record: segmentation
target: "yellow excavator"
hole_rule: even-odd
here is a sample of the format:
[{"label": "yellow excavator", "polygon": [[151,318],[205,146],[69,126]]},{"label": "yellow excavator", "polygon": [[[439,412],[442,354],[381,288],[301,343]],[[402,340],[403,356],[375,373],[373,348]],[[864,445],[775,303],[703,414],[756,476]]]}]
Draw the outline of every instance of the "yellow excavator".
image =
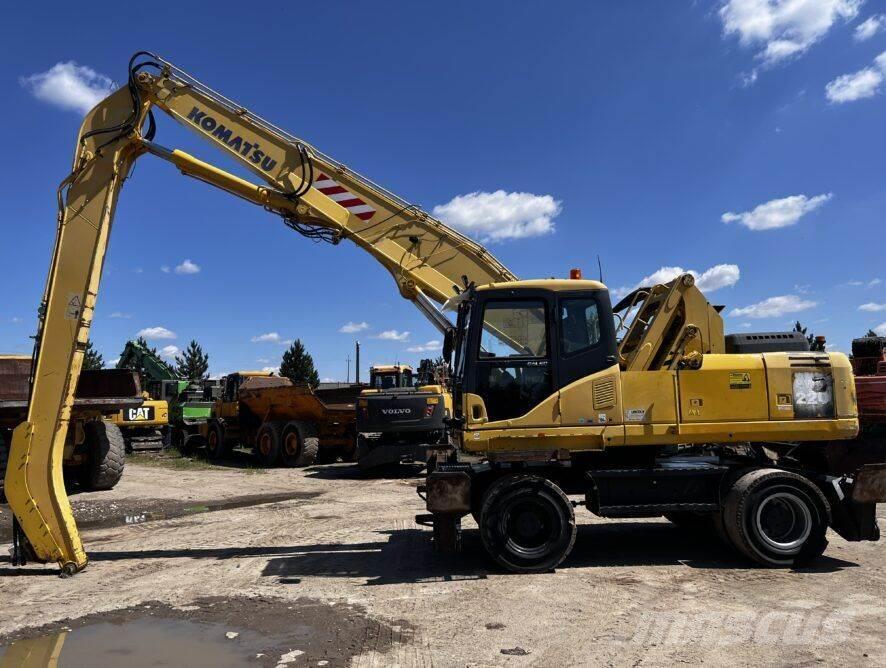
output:
[{"label": "yellow excavator", "polygon": [[[306,237],[334,242],[349,238],[390,271],[402,296],[412,301],[444,334],[444,357],[452,360],[453,416],[447,424],[458,458],[438,464],[425,486],[429,522],[440,547],[457,547],[461,517],[471,514],[479,521],[484,545],[494,560],[512,571],[552,569],[567,556],[575,540],[574,502],[567,495],[580,495],[591,511],[606,516],[663,515],[712,518],[736,547],[766,565],[792,565],[822,552],[828,525],[855,541],[879,536],[872,510],[886,488],[886,470],[868,466],[850,476],[831,475],[821,443],[854,437],[859,429],[853,379],[846,356],[836,353],[725,353],[722,317],[697,289],[691,275],[636,291],[614,310],[604,284],[579,278],[520,281],[483,247],[295,137],[265,121],[153,53],[139,52],[130,60],[127,84],[88,112],[80,131],[71,172],[58,189],[58,233],[43,300],[28,416],[14,434],[5,486],[14,517],[14,563],[56,561],[65,575],[80,571],[88,563],[63,485],[61,460],[75,387],[89,333],[116,200],[135,160],[146,153],[171,163],[183,173],[259,205]],[[167,114],[257,175],[264,185],[253,184],[183,152],[155,144],[154,109]],[[454,325],[436,303],[457,312]]]}]

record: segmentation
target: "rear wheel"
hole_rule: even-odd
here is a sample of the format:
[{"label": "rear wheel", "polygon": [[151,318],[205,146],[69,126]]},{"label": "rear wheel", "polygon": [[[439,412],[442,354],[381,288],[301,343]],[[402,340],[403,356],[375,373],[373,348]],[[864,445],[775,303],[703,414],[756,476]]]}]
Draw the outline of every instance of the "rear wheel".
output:
[{"label": "rear wheel", "polygon": [[516,474],[507,476],[496,481],[485,493],[479,522],[482,541],[488,553],[499,565],[512,572],[527,573],[551,571],[563,561],[570,552],[575,542],[576,528],[573,507],[565,493],[551,480],[535,475]]},{"label": "rear wheel", "polygon": [[85,445],[87,458],[80,466],[78,473],[78,480],[82,488],[89,490],[108,490],[113,488],[122,476],[125,465],[125,442],[118,425],[103,421],[92,421],[86,423],[85,428],[86,440]]},{"label": "rear wheel", "polygon": [[830,510],[828,502],[820,490],[804,477],[790,472],[774,469],[757,469],[744,474],[735,483],[727,494],[722,517],[723,528],[730,541],[738,550],[751,559],[767,567],[790,567],[805,564],[820,556],[827,546],[826,532],[830,521]]},{"label": "rear wheel", "polygon": [[317,457],[319,449],[319,440],[315,428],[310,424],[298,421],[290,421],[283,430],[280,457],[282,464],[287,467],[302,467],[312,465]]},{"label": "rear wheel", "polygon": [[224,427],[219,423],[214,421],[209,423],[206,438],[206,451],[207,457],[211,460],[218,460],[224,457],[228,454],[229,448],[225,443],[224,432]]},{"label": "rear wheel", "polygon": [[259,429],[256,441],[255,453],[260,464],[265,467],[275,466],[280,458],[283,426],[280,422],[267,422]]}]

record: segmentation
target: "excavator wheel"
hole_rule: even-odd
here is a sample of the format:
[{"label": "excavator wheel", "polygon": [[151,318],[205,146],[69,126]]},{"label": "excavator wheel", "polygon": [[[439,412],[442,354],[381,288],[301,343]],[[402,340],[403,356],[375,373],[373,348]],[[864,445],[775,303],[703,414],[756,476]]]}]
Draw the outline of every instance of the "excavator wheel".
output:
[{"label": "excavator wheel", "polygon": [[516,573],[536,573],[552,571],[566,558],[573,548],[577,532],[573,507],[567,496],[553,481],[537,475],[513,474],[500,478],[491,485],[484,495],[479,525],[482,542],[490,556],[503,568]]},{"label": "excavator wheel", "polygon": [[312,465],[317,457],[319,449],[319,439],[315,428],[310,424],[299,421],[290,421],[284,428],[282,434],[280,457],[282,465],[286,467],[302,467]]},{"label": "excavator wheel", "polygon": [[808,563],[821,555],[827,546],[826,534],[830,521],[830,506],[821,491],[809,480],[792,472],[764,468],[750,471],[741,476],[727,492],[722,517],[722,524],[732,545],[749,558],[764,566],[775,568],[794,567]]},{"label": "excavator wheel", "polygon": [[104,421],[91,421],[85,424],[87,459],[79,466],[78,477],[78,482],[83,489],[93,491],[112,489],[118,482],[122,476],[125,465],[125,442],[119,427],[115,424]]},{"label": "excavator wheel", "polygon": [[213,461],[221,459],[227,456],[230,447],[225,443],[224,427],[220,423],[216,421],[209,422],[206,440],[206,453],[208,458]]},{"label": "excavator wheel", "polygon": [[266,467],[270,467],[275,466],[280,458],[283,437],[282,434],[284,425],[279,422],[267,422],[260,427],[256,440],[255,453],[261,466]]}]

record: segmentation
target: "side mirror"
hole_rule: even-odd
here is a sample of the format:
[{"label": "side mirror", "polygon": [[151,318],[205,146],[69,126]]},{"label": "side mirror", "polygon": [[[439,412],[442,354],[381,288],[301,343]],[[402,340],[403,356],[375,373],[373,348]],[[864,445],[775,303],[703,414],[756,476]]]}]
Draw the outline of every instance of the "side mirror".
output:
[{"label": "side mirror", "polygon": [[447,364],[451,364],[451,358],[453,350],[453,338],[454,340],[453,330],[450,329],[445,332],[442,353],[443,357]]}]

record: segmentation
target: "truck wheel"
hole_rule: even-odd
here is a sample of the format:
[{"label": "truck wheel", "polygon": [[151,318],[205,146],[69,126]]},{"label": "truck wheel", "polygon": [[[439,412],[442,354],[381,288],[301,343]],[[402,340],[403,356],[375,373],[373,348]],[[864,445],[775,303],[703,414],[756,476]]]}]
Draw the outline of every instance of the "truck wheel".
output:
[{"label": "truck wheel", "polygon": [[78,480],[82,488],[90,491],[109,490],[115,486],[122,476],[125,464],[125,445],[123,436],[117,425],[103,421],[91,421],[86,423],[85,430],[86,439],[85,444],[87,455],[86,459],[80,466],[78,473]]},{"label": "truck wheel", "polygon": [[206,446],[206,439],[199,434],[188,434],[184,432],[181,432],[181,444],[179,447],[180,454],[185,457],[191,457],[201,447]]},{"label": "truck wheel", "polygon": [[316,430],[312,425],[298,421],[290,421],[283,430],[280,458],[284,467],[302,467],[312,465],[316,459],[319,449],[319,441]]},{"label": "truck wheel", "polygon": [[731,543],[749,558],[767,567],[791,567],[804,564],[820,556],[827,546],[826,532],[830,521],[830,510],[828,502],[820,490],[804,477],[790,472],[774,469],[757,469],[744,474],[736,481],[727,494],[722,517],[723,525]]},{"label": "truck wheel", "polygon": [[255,453],[260,465],[266,467],[270,467],[275,466],[280,458],[283,426],[280,422],[266,422],[259,430],[256,439]]},{"label": "truck wheel", "polygon": [[206,441],[206,449],[207,457],[211,460],[218,460],[223,458],[228,455],[229,448],[225,442],[224,426],[217,422],[211,422],[208,426]]},{"label": "truck wheel", "polygon": [[576,526],[572,504],[562,490],[552,481],[537,475],[516,474],[501,478],[491,485],[484,495],[479,523],[481,536],[485,549],[498,564],[511,572],[534,573],[551,571],[563,561],[573,548],[576,536]]}]

